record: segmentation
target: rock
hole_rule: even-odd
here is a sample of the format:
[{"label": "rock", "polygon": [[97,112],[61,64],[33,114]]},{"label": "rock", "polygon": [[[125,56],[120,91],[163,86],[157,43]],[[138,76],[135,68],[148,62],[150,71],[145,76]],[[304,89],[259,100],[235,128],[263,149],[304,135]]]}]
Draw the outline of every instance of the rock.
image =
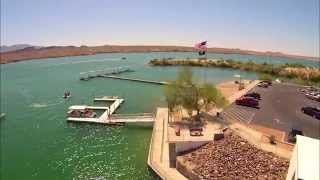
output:
[{"label": "rock", "polygon": [[242,138],[230,132],[224,134],[224,137],[209,143],[190,153],[182,155],[191,163],[196,167],[193,171],[202,179],[248,179],[252,178],[259,179],[282,179],[286,175],[289,164],[289,161],[281,158],[271,153],[263,151],[255,147]]}]

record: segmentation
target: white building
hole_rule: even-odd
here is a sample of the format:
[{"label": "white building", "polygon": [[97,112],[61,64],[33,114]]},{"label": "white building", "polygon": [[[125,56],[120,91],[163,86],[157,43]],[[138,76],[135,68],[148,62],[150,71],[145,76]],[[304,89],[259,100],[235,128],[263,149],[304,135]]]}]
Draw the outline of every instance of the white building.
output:
[{"label": "white building", "polygon": [[297,135],[296,137],[297,139],[295,147],[293,151],[291,159],[286,180],[319,180],[320,178],[320,170],[319,172],[320,167],[319,163],[320,159],[320,140],[315,139],[308,137]]}]

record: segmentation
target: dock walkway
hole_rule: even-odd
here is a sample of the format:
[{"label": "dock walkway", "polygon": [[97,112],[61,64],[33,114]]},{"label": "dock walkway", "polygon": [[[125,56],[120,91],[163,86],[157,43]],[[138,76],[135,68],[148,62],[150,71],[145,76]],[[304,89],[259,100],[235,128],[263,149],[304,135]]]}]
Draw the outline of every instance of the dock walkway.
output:
[{"label": "dock walkway", "polygon": [[152,115],[148,116],[142,116],[136,115],[135,118],[129,118],[125,117],[121,118],[120,117],[116,118],[111,118],[113,117],[107,119],[99,118],[74,118],[70,117],[69,116],[68,121],[79,122],[93,123],[104,124],[108,125],[109,124],[115,124],[136,123],[153,123],[154,121],[154,119]]},{"label": "dock walkway", "polygon": [[[109,116],[113,114],[117,108],[121,105],[124,100],[125,99],[114,99],[114,103],[107,108],[109,109],[105,109],[107,110],[99,117],[100,121],[105,121],[109,119]],[[106,98],[107,99],[101,99],[103,102],[103,100],[106,101],[110,101],[110,100]],[[95,97],[96,102],[98,100],[101,100],[96,98]]]},{"label": "dock walkway", "polygon": [[85,72],[79,74],[83,74],[82,75],[80,78],[80,80],[84,80],[86,81],[93,78],[103,77],[107,75],[111,75],[120,74],[128,72],[133,72],[135,71],[129,68],[126,68],[120,67],[118,68],[106,70],[100,70]]},{"label": "dock walkway", "polygon": [[167,130],[168,124],[167,114],[168,112],[167,108],[158,108],[157,111],[153,128],[153,131],[150,144],[149,151],[148,160],[147,162],[150,167],[159,175],[161,179],[170,180],[186,180],[187,178],[183,176],[180,172],[178,172],[176,168],[171,168],[170,166],[169,149],[168,134]]},{"label": "dock walkway", "polygon": [[123,80],[132,81],[146,83],[154,84],[163,85],[168,85],[168,82],[159,81],[147,80],[140,79],[136,78],[123,77],[110,75],[104,75],[101,77],[116,79]]}]

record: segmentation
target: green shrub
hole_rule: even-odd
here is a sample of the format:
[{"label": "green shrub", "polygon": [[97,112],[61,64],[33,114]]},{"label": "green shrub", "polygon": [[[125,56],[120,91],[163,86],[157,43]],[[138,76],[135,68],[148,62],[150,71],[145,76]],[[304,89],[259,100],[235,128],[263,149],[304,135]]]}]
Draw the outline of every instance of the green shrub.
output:
[{"label": "green shrub", "polygon": [[260,74],[259,76],[259,80],[270,81],[272,81],[272,76],[268,74]]}]

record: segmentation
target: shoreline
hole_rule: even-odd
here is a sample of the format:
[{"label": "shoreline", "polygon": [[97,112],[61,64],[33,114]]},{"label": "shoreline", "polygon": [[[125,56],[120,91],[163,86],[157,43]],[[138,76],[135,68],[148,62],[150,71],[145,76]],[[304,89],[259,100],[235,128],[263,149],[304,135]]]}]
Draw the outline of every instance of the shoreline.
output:
[{"label": "shoreline", "polygon": [[[164,58],[160,59],[153,59],[149,61],[149,66],[179,66],[200,67],[204,67],[221,68],[253,72],[260,74],[262,76],[259,78],[266,78],[270,79],[277,78],[286,78],[291,80],[295,80],[298,82],[303,83],[307,85],[318,84],[320,81],[320,70],[316,67],[310,67],[299,64],[287,64],[277,65],[270,63],[256,63],[251,61],[245,62],[229,59],[230,60],[210,59],[202,59],[204,60],[196,59],[175,59]],[[263,77],[262,75],[267,75],[267,77]]]},{"label": "shoreline", "polygon": [[[142,53],[165,52],[196,52],[192,47],[176,46],[95,46],[91,47],[85,46],[78,47],[74,46],[52,46],[50,47],[44,47],[39,49],[31,47],[15,51],[0,53],[1,64],[5,64],[18,62],[22,61],[31,60],[53,58],[65,57],[82,56],[87,56],[99,54],[110,53]],[[236,49],[220,48],[208,48],[208,53],[225,54],[253,55],[258,56],[266,56],[275,57],[286,58],[290,60],[294,60],[309,61],[320,62],[320,57],[314,57],[295,55],[286,54],[277,52],[263,52],[247,50]]]}]

